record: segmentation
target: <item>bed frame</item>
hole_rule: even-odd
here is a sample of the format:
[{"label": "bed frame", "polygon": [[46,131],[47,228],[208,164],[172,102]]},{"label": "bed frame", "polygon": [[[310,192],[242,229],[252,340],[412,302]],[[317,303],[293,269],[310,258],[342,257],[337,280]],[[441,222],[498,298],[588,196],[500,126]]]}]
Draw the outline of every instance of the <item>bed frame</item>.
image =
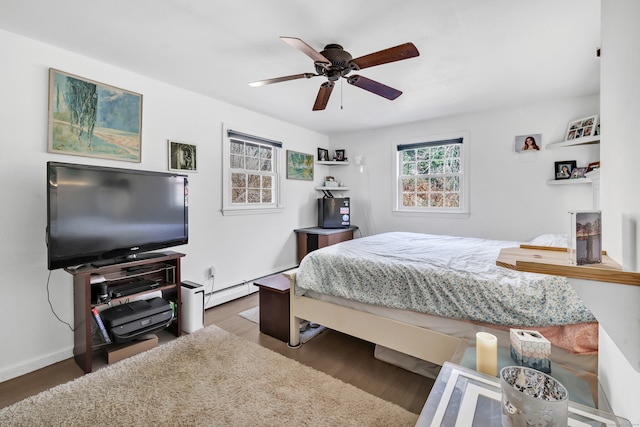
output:
[{"label": "bed frame", "polygon": [[430,362],[441,365],[446,361],[450,361],[454,356],[467,347],[469,340],[446,335],[432,330],[335,304],[303,296],[296,296],[294,291],[295,279],[297,268],[281,273],[290,280],[290,332],[289,347],[296,347],[300,346],[299,326],[302,319],[320,324],[326,327],[415,357]]}]

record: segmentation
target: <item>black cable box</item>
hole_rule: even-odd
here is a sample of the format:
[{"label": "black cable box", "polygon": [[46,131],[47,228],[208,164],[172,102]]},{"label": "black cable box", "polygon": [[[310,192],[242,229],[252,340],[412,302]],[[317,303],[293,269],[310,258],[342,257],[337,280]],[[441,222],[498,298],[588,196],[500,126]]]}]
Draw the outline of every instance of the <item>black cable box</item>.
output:
[{"label": "black cable box", "polygon": [[144,279],[125,284],[109,287],[109,292],[112,298],[117,298],[126,296],[145,291],[151,290],[159,286],[159,285],[156,281]]}]

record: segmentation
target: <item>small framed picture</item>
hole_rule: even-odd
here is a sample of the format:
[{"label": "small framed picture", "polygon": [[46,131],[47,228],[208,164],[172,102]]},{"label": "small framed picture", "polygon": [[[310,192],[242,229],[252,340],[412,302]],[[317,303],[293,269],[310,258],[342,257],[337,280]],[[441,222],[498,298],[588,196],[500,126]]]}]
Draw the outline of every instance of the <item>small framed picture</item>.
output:
[{"label": "small framed picture", "polygon": [[587,173],[600,168],[600,162],[598,161],[594,162],[592,162],[588,164],[587,169],[585,173]]},{"label": "small framed picture", "polygon": [[197,172],[197,145],[178,141],[168,140],[169,168],[170,171],[188,172]]},{"label": "small framed picture", "polygon": [[527,135],[520,135],[515,137],[515,152],[532,152],[539,151],[542,145],[542,134],[529,134]]},{"label": "small framed picture", "polygon": [[584,178],[585,176],[586,167],[577,167],[573,169],[571,174],[570,179],[573,179]]},{"label": "small framed picture", "polygon": [[555,162],[555,179],[558,180],[565,179],[569,179],[573,170],[576,169],[576,161],[561,161]]},{"label": "small framed picture", "polygon": [[339,149],[334,151],[334,160],[339,161],[345,161],[346,159],[345,154],[345,150],[343,149]]},{"label": "small framed picture", "polygon": [[313,181],[314,173],[314,161],[313,156],[314,155],[287,150],[286,154],[287,156],[287,163],[286,178],[289,179]]},{"label": "small framed picture", "polygon": [[317,149],[318,153],[318,161],[329,161],[329,152],[328,150],[321,148],[319,148]]},{"label": "small framed picture", "polygon": [[570,122],[566,133],[565,140],[571,140],[579,138],[595,136],[596,135],[598,115],[594,115],[587,117],[583,118]]}]

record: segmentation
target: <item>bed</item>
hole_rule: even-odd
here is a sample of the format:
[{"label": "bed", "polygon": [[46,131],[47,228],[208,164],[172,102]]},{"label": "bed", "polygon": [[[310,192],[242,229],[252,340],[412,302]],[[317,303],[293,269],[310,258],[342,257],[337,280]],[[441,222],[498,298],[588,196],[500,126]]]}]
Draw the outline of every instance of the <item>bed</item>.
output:
[{"label": "bed", "polygon": [[[511,270],[495,265],[500,249],[527,243],[534,245],[561,246],[566,243],[562,236],[542,235],[530,242],[505,241],[401,232],[374,235],[337,244],[309,253],[295,270],[286,273],[291,282],[290,303],[290,346],[299,346],[299,320],[304,319],[377,344],[383,354],[388,348],[394,354],[403,354],[439,365],[459,354],[475,336],[476,331],[488,331],[497,335],[501,346],[509,346],[508,330],[512,327],[540,330],[553,344],[553,357],[575,363],[575,356],[597,356],[597,322],[565,278]],[[580,368],[594,373],[597,369],[597,359],[584,357],[579,364]]]}]

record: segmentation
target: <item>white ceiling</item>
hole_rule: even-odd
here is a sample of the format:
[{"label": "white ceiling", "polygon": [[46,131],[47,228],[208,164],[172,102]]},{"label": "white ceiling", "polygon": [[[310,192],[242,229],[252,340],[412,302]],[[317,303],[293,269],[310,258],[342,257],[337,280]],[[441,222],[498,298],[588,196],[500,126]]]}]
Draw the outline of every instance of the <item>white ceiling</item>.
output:
[{"label": "white ceiling", "polygon": [[[0,28],[112,64],[174,85],[327,134],[346,132],[486,109],[503,108],[541,100],[599,93],[599,64],[593,52],[600,43],[600,0],[352,0],[348,1],[258,0],[215,1],[211,0],[0,0]],[[280,40],[279,36],[299,37],[320,52],[327,43],[340,43],[354,58],[410,41],[421,51],[419,57],[365,69],[358,73],[405,92],[392,102],[351,85],[338,82],[325,111],[311,111],[322,77],[284,82],[256,88],[247,86],[252,81],[314,71],[312,59]]]}]

